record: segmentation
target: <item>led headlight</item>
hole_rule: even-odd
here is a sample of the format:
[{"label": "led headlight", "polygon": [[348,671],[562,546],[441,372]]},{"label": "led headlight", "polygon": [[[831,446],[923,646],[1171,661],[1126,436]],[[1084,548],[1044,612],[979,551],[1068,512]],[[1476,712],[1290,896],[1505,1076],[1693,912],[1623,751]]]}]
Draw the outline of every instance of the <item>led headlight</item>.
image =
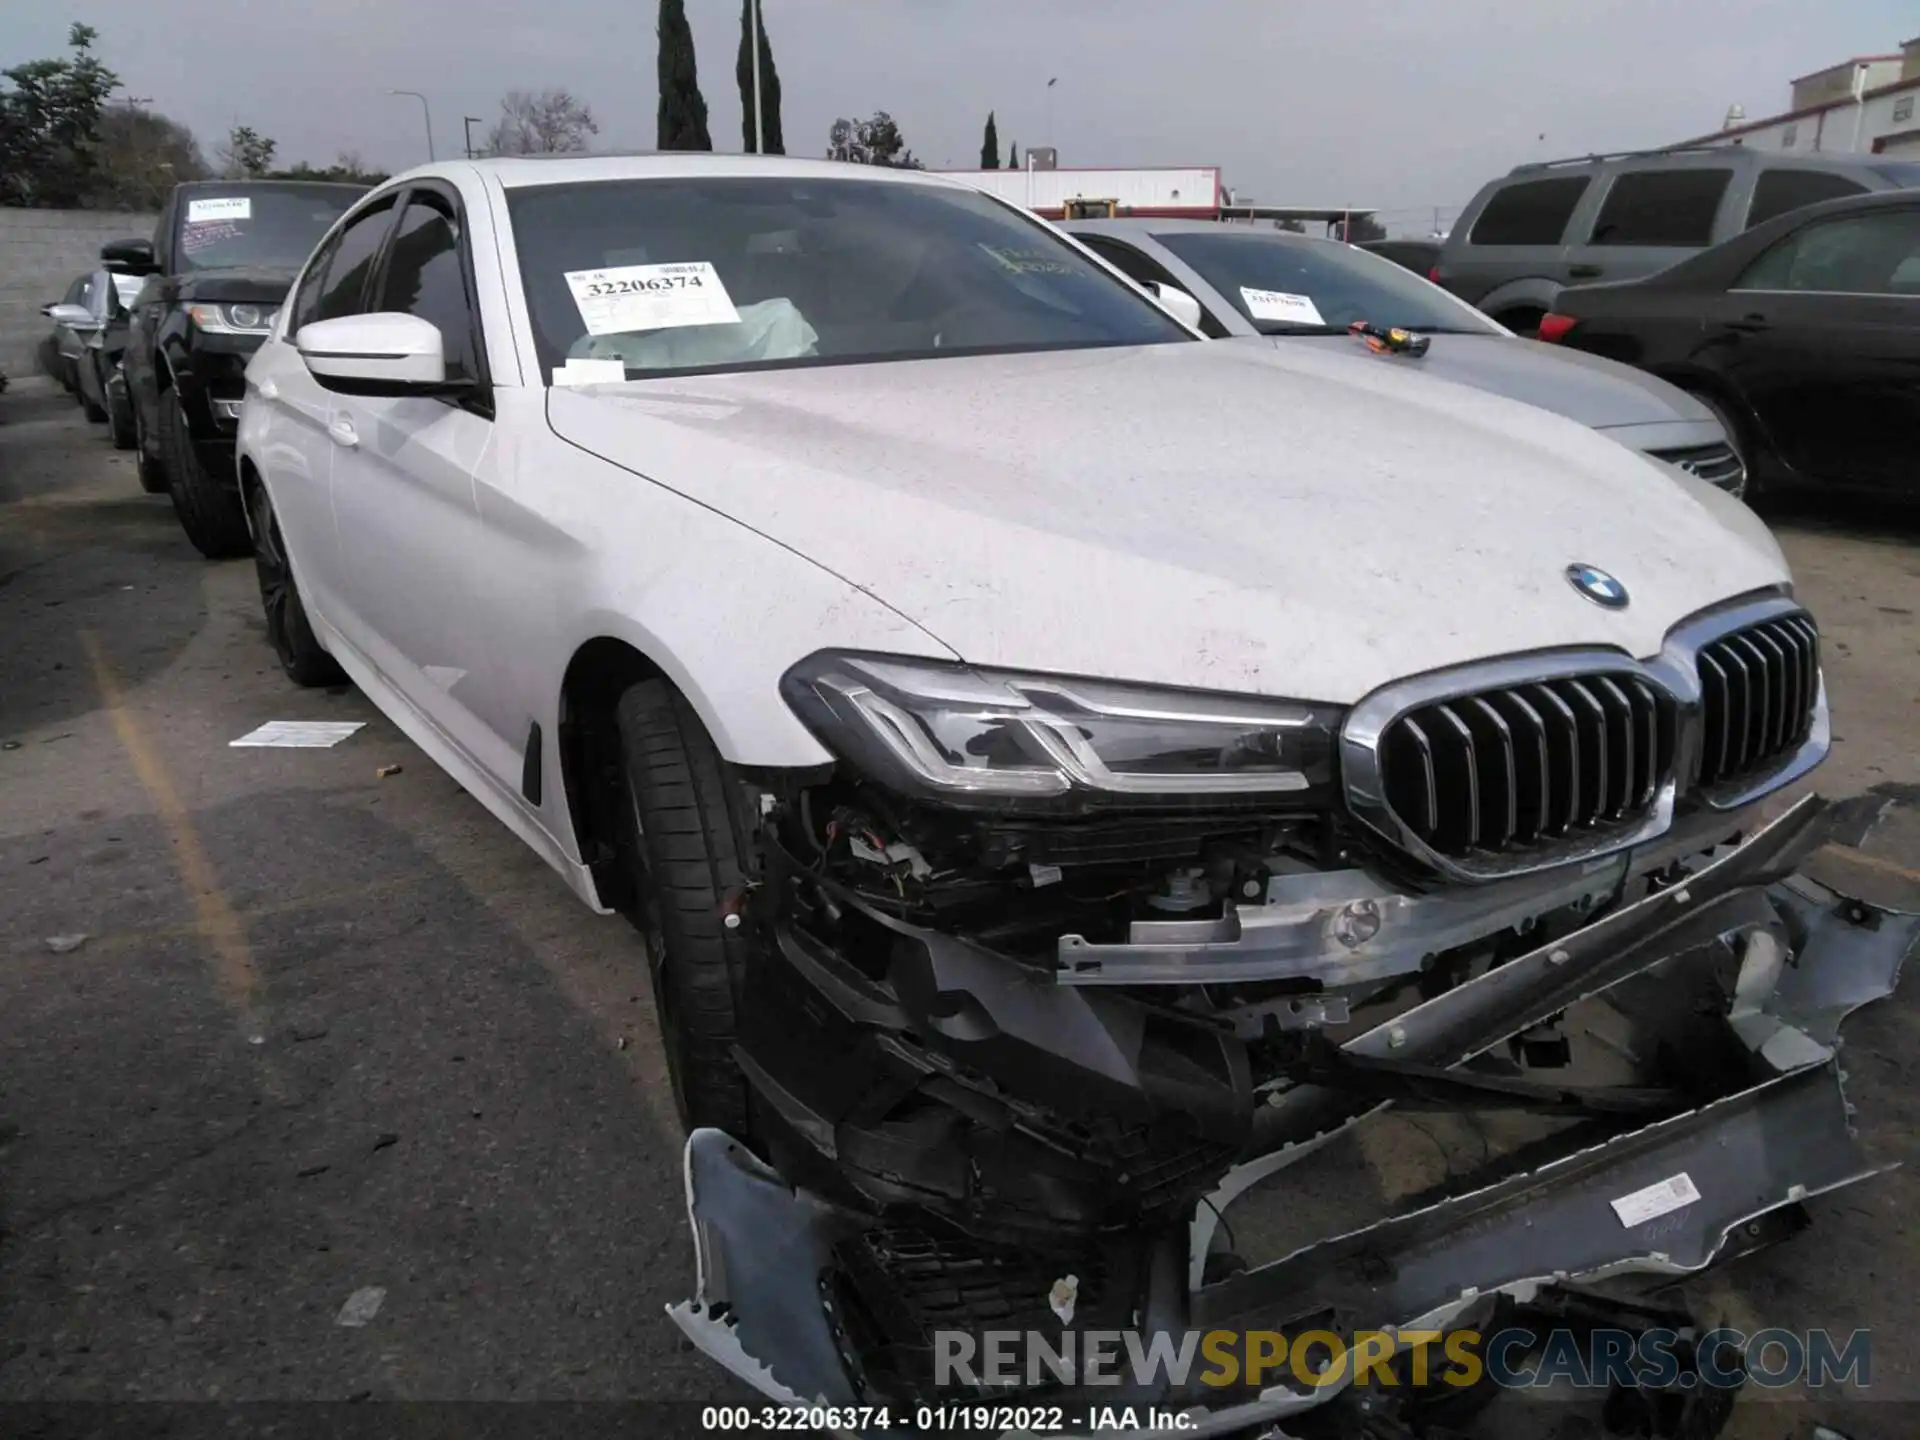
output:
[{"label": "led headlight", "polygon": [[893,788],[964,806],[996,808],[1036,801],[1044,807],[1189,805],[1197,801],[1315,802],[1331,789],[1340,708],[1307,703],[973,668],[885,656],[824,652],[796,665],[781,682],[786,701],[830,749],[870,777]]},{"label": "led headlight", "polygon": [[205,332],[217,334],[264,334],[270,329],[277,314],[277,309],[251,303],[219,304],[201,302],[188,305],[188,312],[195,326]]}]

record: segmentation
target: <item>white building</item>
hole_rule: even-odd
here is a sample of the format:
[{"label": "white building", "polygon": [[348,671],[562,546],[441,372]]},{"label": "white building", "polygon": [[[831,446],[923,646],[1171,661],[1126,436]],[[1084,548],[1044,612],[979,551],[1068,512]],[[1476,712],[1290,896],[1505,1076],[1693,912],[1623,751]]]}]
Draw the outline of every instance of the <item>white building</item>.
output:
[{"label": "white building", "polygon": [[1684,143],[1695,145],[1724,144],[1798,153],[1867,154],[1920,161],[1920,120],[1916,120],[1916,100],[1920,98],[1920,37],[1905,42],[1899,54],[1857,57],[1791,81],[1790,109],[1760,120],[1742,121]]},{"label": "white building", "polygon": [[1218,167],[1109,168],[1105,167],[1060,168],[942,171],[1050,219],[1063,219],[1070,201],[1094,207],[1112,201],[1114,215],[1216,219],[1227,200]]}]

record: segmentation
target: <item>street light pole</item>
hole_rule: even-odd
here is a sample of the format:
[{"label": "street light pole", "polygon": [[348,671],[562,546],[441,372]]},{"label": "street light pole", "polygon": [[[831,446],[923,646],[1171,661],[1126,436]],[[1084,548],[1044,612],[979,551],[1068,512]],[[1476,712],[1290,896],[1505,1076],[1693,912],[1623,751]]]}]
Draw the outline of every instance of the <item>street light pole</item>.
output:
[{"label": "street light pole", "polygon": [[1046,134],[1048,147],[1058,150],[1054,130],[1054,91],[1058,77],[1052,77],[1047,83],[1047,123]]},{"label": "street light pole", "polygon": [[426,96],[418,91],[399,89],[390,89],[386,92],[391,95],[404,95],[419,99],[422,105],[425,122],[430,163],[435,157],[430,111]]},{"label": "street light pole", "polygon": [[476,123],[485,123],[480,117],[468,117],[463,117],[464,126],[466,157],[469,159],[473,158],[473,148],[471,134],[471,126]]},{"label": "street light pole", "polygon": [[751,22],[752,32],[750,36],[755,145],[753,150],[756,155],[764,154],[764,139],[761,76],[761,33],[760,0],[750,0]]}]

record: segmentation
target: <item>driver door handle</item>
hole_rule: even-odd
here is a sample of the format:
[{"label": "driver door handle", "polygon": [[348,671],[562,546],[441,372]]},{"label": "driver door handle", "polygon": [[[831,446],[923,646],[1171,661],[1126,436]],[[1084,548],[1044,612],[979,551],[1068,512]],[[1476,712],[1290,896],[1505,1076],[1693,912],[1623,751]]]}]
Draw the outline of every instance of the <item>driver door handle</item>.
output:
[{"label": "driver door handle", "polygon": [[331,440],[342,448],[356,449],[360,441],[356,430],[349,417],[342,415],[334,417],[329,426],[328,433]]},{"label": "driver door handle", "polygon": [[1758,313],[1750,313],[1742,317],[1728,322],[1728,328],[1739,332],[1752,333],[1762,332],[1770,328],[1766,317]]}]

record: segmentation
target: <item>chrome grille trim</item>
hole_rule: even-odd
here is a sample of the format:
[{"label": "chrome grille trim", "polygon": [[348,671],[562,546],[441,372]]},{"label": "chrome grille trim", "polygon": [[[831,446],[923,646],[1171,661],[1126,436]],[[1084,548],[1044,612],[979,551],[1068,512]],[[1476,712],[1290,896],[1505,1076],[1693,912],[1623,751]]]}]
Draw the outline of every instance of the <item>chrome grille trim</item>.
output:
[{"label": "chrome grille trim", "polygon": [[1733,810],[1804,775],[1824,758],[1832,742],[1814,622],[1790,597],[1770,594],[1720,605],[1674,627],[1658,655],[1642,662],[1613,649],[1587,648],[1502,658],[1396,682],[1366,697],[1349,712],[1339,742],[1348,808],[1367,827],[1450,879],[1484,881],[1592,859],[1664,834],[1681,804]]},{"label": "chrome grille trim", "polygon": [[[1810,617],[1801,612],[1761,621],[1704,645],[1700,651],[1704,744],[1696,782],[1708,791],[1741,783],[1770,768],[1803,744],[1815,724],[1818,695],[1808,680],[1819,675],[1818,632]],[[1736,671],[1742,677],[1738,686],[1731,681]]]},{"label": "chrome grille trim", "polygon": [[1647,451],[1652,457],[1674,465],[1699,479],[1724,489],[1739,491],[1745,480],[1744,466],[1738,453],[1728,443]]}]

